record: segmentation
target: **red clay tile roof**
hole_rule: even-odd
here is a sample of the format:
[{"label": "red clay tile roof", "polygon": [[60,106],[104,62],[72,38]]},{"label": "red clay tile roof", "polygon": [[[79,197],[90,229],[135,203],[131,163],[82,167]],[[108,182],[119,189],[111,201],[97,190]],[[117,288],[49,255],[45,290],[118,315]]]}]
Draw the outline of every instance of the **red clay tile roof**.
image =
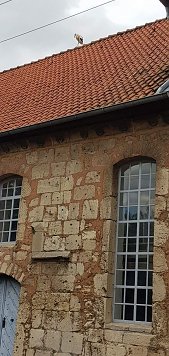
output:
[{"label": "red clay tile roof", "polygon": [[167,80],[169,76],[169,22],[166,18],[128,31],[107,37],[86,45],[80,48],[76,48],[38,61],[30,64],[5,71],[0,74],[0,130],[1,132],[10,130],[80,113],[103,107],[125,102],[154,94],[159,86]]}]

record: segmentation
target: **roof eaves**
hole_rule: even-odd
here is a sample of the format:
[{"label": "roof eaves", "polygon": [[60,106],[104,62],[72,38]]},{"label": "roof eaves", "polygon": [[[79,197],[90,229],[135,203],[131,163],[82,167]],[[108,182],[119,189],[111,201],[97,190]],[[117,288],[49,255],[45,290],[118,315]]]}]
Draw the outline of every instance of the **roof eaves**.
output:
[{"label": "roof eaves", "polygon": [[[99,117],[101,122],[102,114],[106,114],[117,113],[121,111],[126,111],[126,109],[131,117],[130,109],[134,109],[142,107],[146,110],[146,105],[152,105],[156,103],[160,104],[164,101],[169,100],[169,91],[164,93],[145,97],[134,100],[129,101],[111,106],[104,107],[84,112],[74,115],[63,117],[55,118],[52,120],[28,126],[18,128],[8,131],[0,132],[0,140],[2,140],[25,134],[46,129],[52,128],[56,126],[68,124],[75,122],[80,123],[82,119],[85,120]],[[112,116],[110,120],[113,120]]]}]

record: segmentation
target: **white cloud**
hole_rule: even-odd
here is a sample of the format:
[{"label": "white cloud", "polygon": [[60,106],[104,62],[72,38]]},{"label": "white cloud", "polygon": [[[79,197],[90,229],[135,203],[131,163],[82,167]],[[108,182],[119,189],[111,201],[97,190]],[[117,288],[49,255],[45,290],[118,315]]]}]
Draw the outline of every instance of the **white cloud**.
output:
[{"label": "white cloud", "polygon": [[[47,28],[5,43],[0,44],[1,55],[0,58],[0,70],[6,69],[12,67],[26,63],[77,46],[73,36],[75,32],[79,33],[84,36],[85,42],[89,42],[116,32],[152,21],[165,16],[165,9],[158,0],[116,0],[109,4]],[[63,1],[51,0],[46,1],[38,0],[14,0],[5,5],[1,6],[0,17],[1,29],[0,36],[0,40],[42,25],[60,18],[102,3],[106,0],[61,0]]]}]

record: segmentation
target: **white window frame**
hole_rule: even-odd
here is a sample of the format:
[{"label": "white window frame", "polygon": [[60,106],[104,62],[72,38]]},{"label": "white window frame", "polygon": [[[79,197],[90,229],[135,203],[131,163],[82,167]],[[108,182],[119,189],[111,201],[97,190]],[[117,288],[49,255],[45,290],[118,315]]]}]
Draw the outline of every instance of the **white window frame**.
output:
[{"label": "white window frame", "polygon": [[[10,176],[0,182],[0,244],[11,243],[15,243],[17,230],[18,220],[19,208],[21,195],[22,181],[22,177],[18,176]],[[5,197],[4,193],[6,192],[8,193]],[[13,228],[15,224],[16,228]],[[11,183],[11,188],[10,186]],[[13,183],[13,188],[12,186]]]},{"label": "white window frame", "polygon": [[[150,164],[150,171],[149,180],[151,180],[151,174],[155,175],[152,171],[156,166],[154,161],[147,160],[145,161],[135,161],[128,164],[129,170],[129,178],[128,189],[121,190],[120,186],[122,177],[121,173],[126,165],[120,167],[118,181],[118,201],[117,224],[116,248],[115,269],[114,297],[113,310],[113,322],[138,323],[150,324],[152,320],[148,320],[147,319],[147,312],[148,308],[152,308],[152,302],[148,305],[148,293],[151,294],[153,286],[148,284],[148,273],[152,274],[153,270],[148,267],[148,262],[153,256],[153,250],[150,252],[149,246],[153,246],[153,235],[155,234],[150,235],[150,223],[154,223],[154,216],[150,218],[150,206],[155,207],[150,200],[150,195],[155,194],[155,186],[147,188],[141,188],[141,170],[142,164],[146,163]],[[138,200],[136,205],[137,211],[136,219],[129,220],[129,193],[135,192],[138,193]],[[147,192],[149,199],[147,206],[148,206],[149,216],[145,219],[140,219],[140,211],[141,203],[140,199],[142,191],[142,197],[144,197],[144,192]],[[135,240],[136,246],[135,252],[129,252],[128,241],[132,242],[132,236],[128,236],[129,228],[129,224],[133,223],[137,223],[137,234],[133,236],[133,237],[133,241]],[[137,189],[130,189],[131,167],[135,166],[139,165],[138,180],[138,185]],[[125,214],[121,221],[119,214],[121,206],[120,203],[120,195],[126,193],[128,199],[126,208],[121,212],[127,210],[127,219]],[[144,320],[138,320],[138,315],[136,318],[136,308],[140,306],[145,307],[145,316]],[[138,269],[138,258],[140,262],[141,260],[140,256],[147,256],[147,269]],[[139,272],[146,272],[146,282],[144,286],[138,285],[138,279]],[[144,236],[139,234],[140,223],[147,223],[148,229],[148,234]],[[119,223],[126,224],[126,237],[119,237]],[[129,272],[134,271],[133,277],[135,274],[133,285],[126,284],[127,272]],[[127,305],[131,306],[131,311],[133,307],[133,318],[125,318],[125,308]],[[135,267],[132,269],[127,268],[127,256],[133,256]],[[131,304],[126,302],[126,290],[133,290],[132,295],[133,300]],[[137,294],[139,297],[139,293],[144,295],[144,292],[140,292],[140,288],[145,291],[145,303],[138,303],[137,298]],[[145,240],[147,244],[147,252],[138,251],[141,245],[141,238]],[[126,251],[118,251],[118,242],[120,244],[120,239],[122,243],[122,249],[124,249],[124,241],[126,245]],[[119,267],[118,261],[120,260],[119,255],[125,262],[125,266]],[[121,280],[121,284],[117,284],[117,276]],[[122,316],[117,317],[118,313]],[[129,264],[131,262],[128,257]],[[151,240],[151,245],[149,244]],[[121,272],[121,277],[119,277]],[[148,318],[150,319],[150,314]]]}]

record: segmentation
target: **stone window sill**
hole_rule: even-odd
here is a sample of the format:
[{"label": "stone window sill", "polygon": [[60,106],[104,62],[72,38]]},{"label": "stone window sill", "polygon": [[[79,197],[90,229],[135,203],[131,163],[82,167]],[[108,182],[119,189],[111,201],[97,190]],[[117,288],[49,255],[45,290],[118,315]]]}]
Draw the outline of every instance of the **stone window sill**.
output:
[{"label": "stone window sill", "polygon": [[60,259],[69,259],[70,253],[69,251],[55,251],[45,252],[47,251],[39,252],[34,252],[36,251],[32,252],[32,259],[35,260],[43,260]]},{"label": "stone window sill", "polygon": [[125,331],[141,333],[151,334],[152,332],[152,325],[139,324],[121,323],[109,323],[105,324],[105,329],[107,329],[117,331]]}]

